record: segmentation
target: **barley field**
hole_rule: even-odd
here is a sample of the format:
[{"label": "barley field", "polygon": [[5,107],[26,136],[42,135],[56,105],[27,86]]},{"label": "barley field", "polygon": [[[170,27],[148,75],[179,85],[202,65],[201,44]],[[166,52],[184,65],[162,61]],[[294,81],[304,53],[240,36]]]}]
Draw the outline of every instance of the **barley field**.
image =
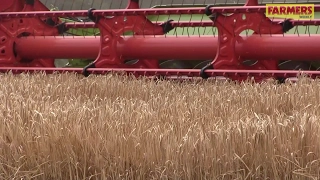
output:
[{"label": "barley field", "polygon": [[270,82],[260,84],[246,83],[239,84],[228,82],[214,81],[181,83],[166,81],[152,81],[144,79],[137,79],[115,75],[82,77],[74,74],[61,74],[45,75],[40,73],[32,75],[24,74],[19,75],[1,74],[0,97],[0,114],[1,118],[0,135],[0,179],[175,179],[318,179],[320,175],[320,140],[319,136],[320,124],[320,81],[302,78],[296,83],[288,82],[280,85]]}]

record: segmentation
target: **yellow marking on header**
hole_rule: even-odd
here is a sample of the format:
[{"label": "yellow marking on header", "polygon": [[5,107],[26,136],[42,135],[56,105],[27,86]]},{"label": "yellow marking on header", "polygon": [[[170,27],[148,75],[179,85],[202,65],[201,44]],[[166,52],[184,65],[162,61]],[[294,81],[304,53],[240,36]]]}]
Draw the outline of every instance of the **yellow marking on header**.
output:
[{"label": "yellow marking on header", "polygon": [[266,4],[266,16],[270,18],[282,18],[300,20],[307,20],[314,19],[314,4]]}]

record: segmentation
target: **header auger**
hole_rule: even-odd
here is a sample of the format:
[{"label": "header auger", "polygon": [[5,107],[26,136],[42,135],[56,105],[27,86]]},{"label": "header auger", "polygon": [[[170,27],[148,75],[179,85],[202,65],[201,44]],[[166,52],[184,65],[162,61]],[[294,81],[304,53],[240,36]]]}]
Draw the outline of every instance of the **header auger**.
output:
[{"label": "header auger", "polygon": [[[286,18],[278,19],[266,17],[267,6],[255,0],[248,0],[243,4],[219,4],[213,1],[208,4],[199,0],[193,0],[192,5],[180,4],[184,1],[173,0],[171,5],[151,7],[150,3],[139,2],[138,0],[128,0],[125,9],[116,8],[100,9],[92,6],[114,6],[113,1],[105,1],[97,0],[90,4],[85,0],[81,1],[58,1],[51,5],[59,9],[49,10],[49,3],[45,4],[38,0],[7,0],[0,4],[0,66],[1,72],[11,71],[15,73],[41,71],[49,73],[56,72],[78,72],[87,76],[92,73],[124,72],[138,76],[186,77],[184,78],[200,77],[204,79],[211,77],[222,76],[231,80],[242,81],[251,78],[258,82],[269,78],[273,78],[282,81],[286,78],[293,77],[303,73],[315,78],[320,74],[317,63],[320,59],[320,37],[317,33],[320,22],[320,5],[304,2],[298,2],[313,5],[313,17],[305,20],[301,19]],[[67,59],[68,63],[58,66],[56,62],[62,59]],[[117,1],[122,7],[125,2]]]}]

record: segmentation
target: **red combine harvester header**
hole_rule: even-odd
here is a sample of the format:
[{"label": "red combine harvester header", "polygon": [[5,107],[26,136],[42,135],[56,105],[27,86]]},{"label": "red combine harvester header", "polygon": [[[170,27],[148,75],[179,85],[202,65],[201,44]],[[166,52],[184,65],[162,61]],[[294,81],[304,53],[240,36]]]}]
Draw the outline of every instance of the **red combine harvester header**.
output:
[{"label": "red combine harvester header", "polygon": [[[320,60],[320,35],[307,32],[287,33],[300,26],[317,28],[320,23],[316,16],[320,9],[320,5],[314,4],[272,4],[260,5],[257,0],[247,0],[243,6],[224,6],[212,5],[185,7],[174,6],[150,8],[140,8],[141,4],[138,0],[128,0],[126,9],[96,9],[92,8],[75,10],[63,10],[51,11],[40,0],[6,0],[0,4],[0,72],[11,72],[15,73],[43,71],[49,73],[56,72],[74,72],[81,73],[87,76],[91,73],[103,74],[113,72],[123,72],[137,76],[168,77],[182,77],[186,78],[199,77],[204,79],[220,76],[233,80],[242,81],[252,77],[258,82],[269,78],[273,78],[282,81],[289,77],[295,77],[302,73],[314,78],[320,74],[313,62]],[[92,59],[93,61],[82,68],[68,67],[56,67],[55,60],[64,58],[73,59]],[[78,29],[96,30],[98,34],[71,36],[67,36],[67,32]],[[192,28],[194,32],[185,32],[180,35],[174,32],[179,29]],[[197,28],[216,29],[207,33],[197,32]],[[185,17],[202,16],[197,20],[191,18],[187,21]],[[165,16],[169,18],[161,22],[157,19]],[[84,16],[88,21],[81,20]],[[250,34],[243,33],[251,30]]]}]

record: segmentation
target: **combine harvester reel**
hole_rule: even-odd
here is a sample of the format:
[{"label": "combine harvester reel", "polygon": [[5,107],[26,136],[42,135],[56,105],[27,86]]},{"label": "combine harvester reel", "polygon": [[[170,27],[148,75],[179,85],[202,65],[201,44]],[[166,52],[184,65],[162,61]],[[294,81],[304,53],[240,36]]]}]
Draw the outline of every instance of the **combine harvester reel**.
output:
[{"label": "combine harvester reel", "polygon": [[[49,18],[47,19],[43,17],[33,18],[26,18],[22,16],[14,18],[9,17],[1,16],[0,21],[0,62],[0,67],[54,67],[54,58],[37,58],[31,59],[27,57],[22,57],[18,54],[16,54],[15,47],[16,40],[22,37],[28,36],[32,37],[39,36],[56,36],[60,34],[64,31],[63,23],[59,22],[58,18]],[[1,15],[2,15],[8,12],[12,13],[15,12],[21,12],[19,13],[34,11],[48,11],[50,10],[39,1],[25,0],[27,1],[15,0],[9,0],[1,2],[0,7]]]},{"label": "combine harvester reel", "polygon": [[[50,11],[45,4],[38,0],[6,0],[0,4],[0,72],[11,72],[15,73],[44,71],[48,73],[57,72],[77,72],[87,76],[91,73],[125,72],[136,76],[189,77],[187,78],[199,77],[206,79],[210,77],[222,76],[231,80],[242,81],[252,78],[258,82],[271,78],[282,81],[286,78],[291,77],[304,73],[313,78],[317,77],[320,73],[314,65],[320,56],[320,36],[310,31],[314,31],[320,22],[317,18],[302,19],[286,18],[280,19],[268,18],[265,14],[267,9],[265,5],[259,5],[257,0],[247,0],[243,6],[232,6],[206,5],[189,7],[170,6],[163,6],[145,9],[141,8],[138,0],[129,0],[126,9],[96,9],[92,8],[76,10],[60,10]],[[93,60],[82,67],[55,67],[54,61],[58,59],[66,59]],[[320,10],[320,5],[309,4],[313,6],[310,15],[315,16]],[[301,12],[305,12],[309,5],[295,9]],[[79,20],[84,17],[90,21]],[[300,32],[303,27],[307,32]],[[245,33],[251,31],[250,35]]]}]

